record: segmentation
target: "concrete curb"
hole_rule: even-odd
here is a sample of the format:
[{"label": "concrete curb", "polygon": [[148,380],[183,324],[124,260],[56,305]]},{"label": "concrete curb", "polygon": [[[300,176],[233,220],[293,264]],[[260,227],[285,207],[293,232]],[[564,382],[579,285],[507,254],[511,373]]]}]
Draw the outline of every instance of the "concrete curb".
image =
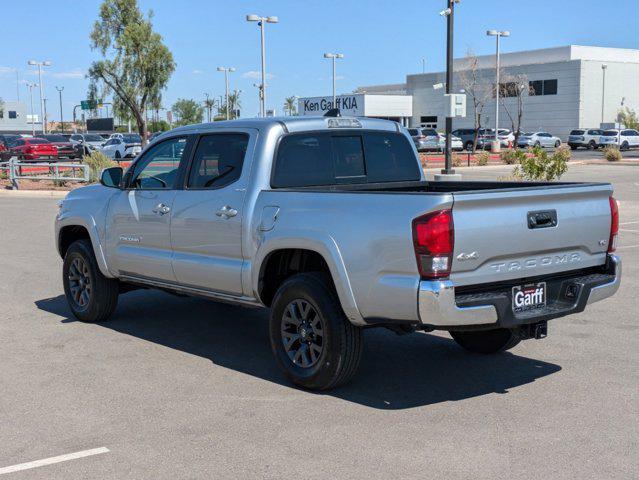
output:
[{"label": "concrete curb", "polygon": [[70,191],[48,190],[18,190],[0,189],[0,197],[10,197],[33,198],[64,198]]}]

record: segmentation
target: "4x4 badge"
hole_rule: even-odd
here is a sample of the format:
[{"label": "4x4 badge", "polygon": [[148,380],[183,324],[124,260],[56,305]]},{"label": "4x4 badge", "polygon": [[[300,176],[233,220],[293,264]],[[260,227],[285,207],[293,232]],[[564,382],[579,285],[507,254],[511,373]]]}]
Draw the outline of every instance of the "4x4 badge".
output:
[{"label": "4x4 badge", "polygon": [[458,255],[457,255],[456,259],[459,261],[464,261],[474,259],[478,259],[479,255],[477,251],[470,252],[472,253],[467,254],[463,252]]}]

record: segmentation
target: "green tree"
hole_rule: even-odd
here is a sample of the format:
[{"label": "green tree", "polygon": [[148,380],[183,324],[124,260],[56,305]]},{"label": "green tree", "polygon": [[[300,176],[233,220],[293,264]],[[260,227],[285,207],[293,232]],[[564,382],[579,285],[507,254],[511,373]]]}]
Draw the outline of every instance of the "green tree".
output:
[{"label": "green tree", "polygon": [[[234,119],[239,118],[237,114],[241,107],[241,101],[240,97],[241,91],[235,90],[229,94],[229,102],[230,108],[229,115],[229,119]],[[216,120],[226,120],[226,116],[227,106],[225,101],[221,106],[218,112],[218,117],[216,117]]]},{"label": "green tree", "polygon": [[288,112],[288,114],[292,116],[297,114],[296,97],[292,96],[290,97],[285,98],[284,109],[284,110]]},{"label": "green tree", "polygon": [[207,113],[207,121],[211,121],[213,117],[212,112],[213,108],[217,105],[215,99],[207,97],[204,101],[203,104],[205,109]]},{"label": "green tree", "polygon": [[175,125],[178,126],[200,123],[203,121],[204,109],[199,103],[192,99],[178,99],[172,106],[173,115],[176,117]]},{"label": "green tree", "polygon": [[626,128],[631,129],[639,129],[639,119],[635,111],[627,107],[620,110],[618,115],[618,119],[620,123],[624,124]]},{"label": "green tree", "polygon": [[172,54],[162,41],[162,37],[152,29],[152,11],[145,17],[140,10],[136,0],[104,0],[100,8],[99,19],[95,22],[91,36],[91,47],[99,51],[102,58],[91,65],[88,75],[93,85],[102,85],[105,95],[113,92],[115,111],[123,120],[131,118],[136,122],[144,146],[147,138],[147,125],[145,111],[147,104],[155,98],[159,98],[160,93],[166,86],[175,66]]}]

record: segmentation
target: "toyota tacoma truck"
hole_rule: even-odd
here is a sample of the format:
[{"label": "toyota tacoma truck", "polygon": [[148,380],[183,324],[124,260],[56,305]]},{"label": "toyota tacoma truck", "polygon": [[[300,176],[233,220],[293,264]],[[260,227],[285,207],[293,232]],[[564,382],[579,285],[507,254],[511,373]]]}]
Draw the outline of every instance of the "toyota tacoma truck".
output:
[{"label": "toyota tacoma truck", "polygon": [[270,345],[278,365],[292,383],[313,390],[330,389],[351,380],[361,359],[364,328],[385,327],[398,333],[448,331],[456,343],[470,352],[488,354],[506,351],[522,340],[546,337],[548,320],[582,312],[588,305],[615,294],[620,284],[621,260],[614,253],[619,221],[610,183],[427,181],[408,131],[393,121],[343,117],[289,117],[238,120],[182,127],[163,134],[150,143],[125,172],[120,166],[103,170],[100,183],[74,190],[61,202],[55,228],[57,250],[63,259],[63,286],[71,310],[81,322],[104,322],[114,313],[119,295],[134,289],[145,288],[270,309],[269,325]]}]

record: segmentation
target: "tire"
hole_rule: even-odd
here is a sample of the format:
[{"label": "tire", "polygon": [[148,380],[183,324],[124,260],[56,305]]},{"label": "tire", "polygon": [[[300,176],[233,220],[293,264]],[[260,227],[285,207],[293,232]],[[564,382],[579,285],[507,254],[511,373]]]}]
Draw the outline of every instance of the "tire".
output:
[{"label": "tire", "polygon": [[592,141],[590,141],[588,145],[588,149],[593,151],[597,149],[597,145],[596,142]]},{"label": "tire", "polygon": [[628,142],[624,142],[621,146],[620,150],[625,151],[629,150],[629,144]]},{"label": "tire", "polygon": [[574,151],[577,150],[578,147],[573,145],[574,146],[570,146],[570,149]]},{"label": "tire", "polygon": [[[278,364],[287,378],[294,384],[309,390],[328,390],[348,382],[355,374],[360,362],[363,343],[362,329],[351,324],[343,312],[336,294],[331,286],[330,279],[323,273],[314,272],[294,275],[285,281],[276,292],[271,308],[269,331],[271,347]],[[285,337],[288,341],[288,350],[285,345]]]},{"label": "tire", "polygon": [[115,154],[114,156],[116,160],[117,160],[121,159],[121,155],[119,151],[116,150]]},{"label": "tire", "polygon": [[541,144],[538,140],[534,145],[534,147],[541,147]]},{"label": "tire", "polygon": [[559,141],[556,141],[554,146],[555,148],[559,148],[561,144],[561,141],[557,140]]},{"label": "tire", "polygon": [[[90,241],[84,239],[74,242],[68,249],[64,259],[63,268],[63,282],[65,295],[70,308],[75,317],[80,321],[92,323],[102,322],[110,317],[117,305],[119,290],[119,285],[117,280],[107,278],[100,271]],[[87,285],[90,290],[85,290]],[[82,291],[78,294],[78,288]]]},{"label": "tire", "polygon": [[465,150],[468,151],[472,151],[473,147],[473,142],[471,141],[467,141],[465,145]]},{"label": "tire", "polygon": [[479,331],[453,331],[449,332],[454,341],[463,348],[473,353],[492,354],[506,351],[516,346],[521,340],[519,336],[515,330],[511,329],[498,328],[498,329]]}]

